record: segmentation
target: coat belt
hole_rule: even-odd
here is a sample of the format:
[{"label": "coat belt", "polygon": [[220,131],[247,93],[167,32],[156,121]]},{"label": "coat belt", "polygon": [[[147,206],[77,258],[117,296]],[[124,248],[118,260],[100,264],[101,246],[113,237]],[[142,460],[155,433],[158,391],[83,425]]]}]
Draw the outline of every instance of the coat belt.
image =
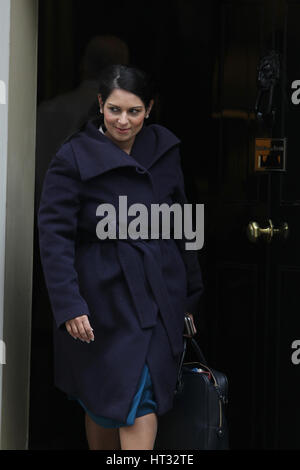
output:
[{"label": "coat belt", "polygon": [[[118,257],[128,285],[138,316],[141,328],[148,328],[156,326],[158,310],[159,308],[174,357],[182,352],[182,345],[180,339],[183,335],[183,331],[179,331],[177,327],[178,323],[175,319],[175,313],[170,300],[169,295],[162,272],[159,260],[161,253],[159,245],[160,241],[151,239],[147,240],[141,239],[112,239],[108,238],[103,240],[89,234],[80,236],[79,242],[97,242],[101,243],[113,242],[117,244]],[[136,249],[142,253],[142,262],[143,272],[141,272],[141,261],[140,257],[136,256]]]}]

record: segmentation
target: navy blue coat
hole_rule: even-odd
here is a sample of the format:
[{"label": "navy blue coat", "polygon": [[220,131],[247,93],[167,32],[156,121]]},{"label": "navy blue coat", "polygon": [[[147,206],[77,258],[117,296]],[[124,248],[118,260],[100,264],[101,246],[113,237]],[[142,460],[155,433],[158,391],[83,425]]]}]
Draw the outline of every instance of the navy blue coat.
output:
[{"label": "navy blue coat", "polygon": [[[126,420],[145,361],[147,361],[153,384],[158,416],[172,408],[179,361],[183,348],[184,312],[189,312],[197,316],[199,311],[199,300],[203,289],[201,274],[196,251],[185,251],[184,240],[118,239],[100,240],[96,234],[96,226],[100,219],[96,214],[97,205],[108,202],[118,209],[119,195],[126,195],[128,207],[136,202],[145,204],[150,209],[152,203],[186,203],[179,149],[180,141],[172,132],[160,125],[145,125],[136,136],[130,156],[99,131],[97,121],[90,121],[83,129],[63,144],[51,162],[45,177],[38,215],[39,241],[42,265],[54,317],[55,385],[68,394],[78,398],[95,414],[120,421]],[[96,339],[88,344],[72,338],[65,328],[65,321],[87,313]]]}]

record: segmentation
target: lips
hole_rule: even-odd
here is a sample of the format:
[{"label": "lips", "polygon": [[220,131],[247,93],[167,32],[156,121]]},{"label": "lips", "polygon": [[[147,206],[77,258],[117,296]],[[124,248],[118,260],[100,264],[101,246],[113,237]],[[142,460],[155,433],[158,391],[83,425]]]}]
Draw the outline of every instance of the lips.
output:
[{"label": "lips", "polygon": [[124,133],[129,131],[130,129],[131,128],[121,129],[117,127],[116,126],[117,131],[121,132],[119,133]]}]

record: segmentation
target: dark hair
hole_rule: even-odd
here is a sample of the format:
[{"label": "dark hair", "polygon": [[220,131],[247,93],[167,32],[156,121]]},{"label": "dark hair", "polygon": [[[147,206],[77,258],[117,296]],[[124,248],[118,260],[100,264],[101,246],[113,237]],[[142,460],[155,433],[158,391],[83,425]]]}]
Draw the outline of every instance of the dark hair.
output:
[{"label": "dark hair", "polygon": [[145,72],[135,67],[118,64],[106,66],[101,72],[98,79],[98,90],[102,97],[104,104],[107,99],[114,89],[122,89],[137,95],[143,102],[147,109],[155,93],[154,84],[149,75]]},{"label": "dark hair", "polygon": [[[107,99],[114,89],[122,89],[137,95],[143,102],[146,108],[147,109],[156,92],[156,89],[154,81],[147,73],[136,67],[119,64],[114,64],[106,67],[101,71],[98,77],[98,91],[102,98],[104,104]],[[99,111],[99,105],[98,98],[95,98],[95,101],[89,110],[87,118],[85,117],[82,122],[79,123],[78,128],[74,131],[62,142],[65,143],[70,140],[73,136],[82,130],[83,130],[88,121],[95,121],[98,127],[102,124],[104,128],[104,116]]]}]

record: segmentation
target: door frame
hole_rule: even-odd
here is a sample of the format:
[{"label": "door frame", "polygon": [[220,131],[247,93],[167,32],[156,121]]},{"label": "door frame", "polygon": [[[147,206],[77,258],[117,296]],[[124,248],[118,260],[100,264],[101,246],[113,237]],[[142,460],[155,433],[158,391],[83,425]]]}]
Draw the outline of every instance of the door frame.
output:
[{"label": "door frame", "polygon": [[16,450],[28,449],[29,404],[31,330],[33,252],[34,219],[35,151],[36,106],[37,82],[38,0],[0,0],[0,81],[6,92],[6,99],[0,103],[0,278],[0,340],[5,346],[6,358],[5,363],[0,365],[0,450]]}]

